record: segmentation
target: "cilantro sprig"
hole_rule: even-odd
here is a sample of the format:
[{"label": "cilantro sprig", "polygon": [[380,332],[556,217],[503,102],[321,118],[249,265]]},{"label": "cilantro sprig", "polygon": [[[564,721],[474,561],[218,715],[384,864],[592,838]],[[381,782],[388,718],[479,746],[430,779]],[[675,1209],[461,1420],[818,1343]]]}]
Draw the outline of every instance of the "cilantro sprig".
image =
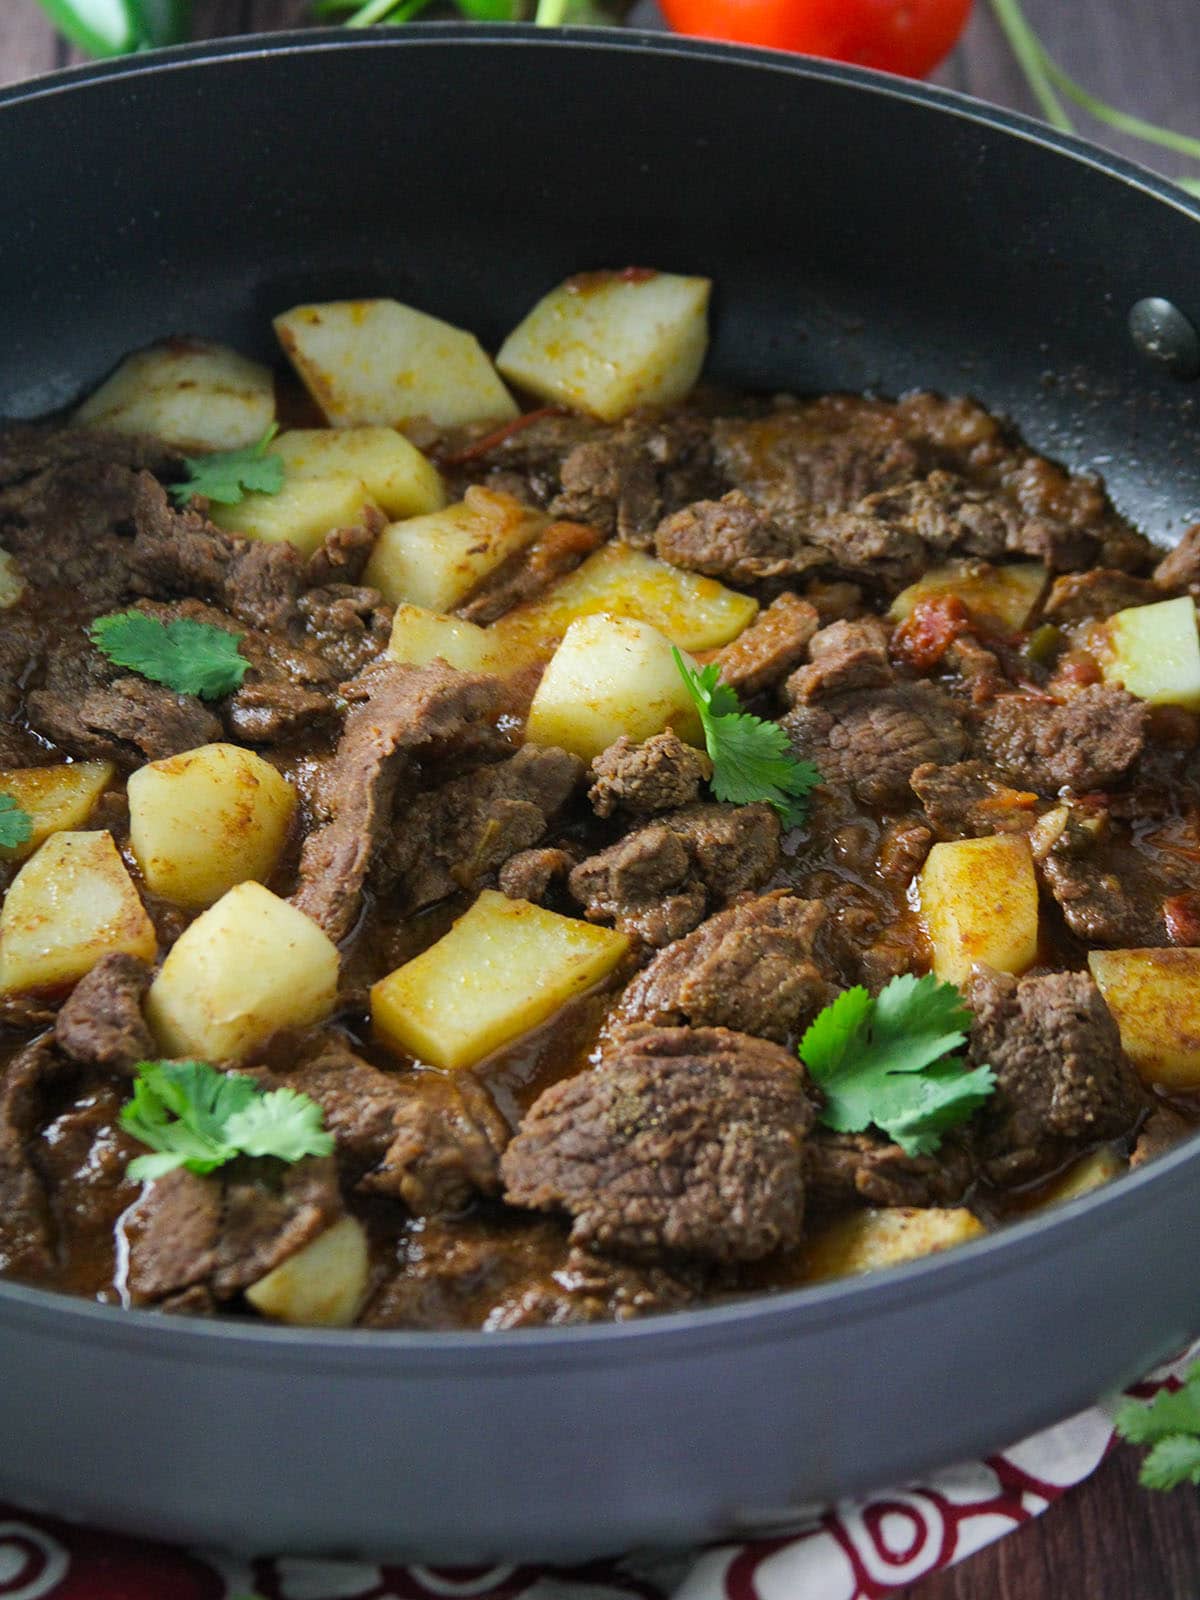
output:
[{"label": "cilantro sprig", "polygon": [[965,1042],[972,1017],[957,988],[930,975],[921,978],[905,975],[893,978],[874,999],[862,986],[846,990],[814,1019],[800,1043],[799,1054],[823,1092],[825,1104],[819,1120],[839,1132],[860,1132],[875,1125],[911,1156],[929,1154],[938,1149],[943,1134],[969,1117],[993,1092],[996,1078],[988,1065],[965,1071],[962,1059],[955,1054]]},{"label": "cilantro sprig", "polygon": [[1200,1362],[1186,1372],[1182,1387],[1175,1391],[1162,1390],[1150,1402],[1130,1401],[1121,1407],[1114,1419],[1117,1432],[1128,1442],[1153,1446],[1141,1466],[1139,1480],[1145,1488],[1168,1490],[1187,1482],[1200,1486]]},{"label": "cilantro sprig", "polygon": [[25,812],[11,795],[0,793],[0,847],[15,848],[27,843],[32,835],[33,821],[29,814]]},{"label": "cilantro sprig", "polygon": [[206,699],[217,699],[239,687],[250,664],[237,650],[243,635],[192,618],[178,618],[166,623],[135,609],[98,618],[91,626],[90,639],[109,660],[180,693],[194,694]]},{"label": "cilantro sprig", "polygon": [[184,457],[184,464],[189,475],[187,481],[170,486],[169,492],[177,505],[184,506],[195,496],[202,496],[213,502],[229,505],[239,504],[247,493],[278,494],[283,486],[286,471],[282,458],[267,451],[278,431],[278,425],[273,423],[255,445],[232,451],[216,452],[200,457]]},{"label": "cilantro sprig", "polygon": [[814,764],[794,758],[785,730],[776,723],[743,712],[734,688],[720,681],[719,668],[714,662],[697,670],[688,665],[677,648],[672,648],[673,659],[701,719],[707,752],[714,766],[710,787],[718,800],[741,804],[764,802],[774,807],[785,827],[802,826],[808,814],[807,796],[822,780]]},{"label": "cilantro sprig", "polygon": [[201,1061],[144,1061],[139,1064],[132,1098],[121,1111],[121,1128],[156,1153],[133,1158],[127,1176],[137,1181],[151,1181],[180,1166],[199,1174],[210,1172],[239,1155],[275,1157],[287,1162],[331,1153],[334,1139],[323,1127],[321,1107],[308,1096],[285,1087],[264,1092],[256,1080],[243,1074],[222,1072]]}]

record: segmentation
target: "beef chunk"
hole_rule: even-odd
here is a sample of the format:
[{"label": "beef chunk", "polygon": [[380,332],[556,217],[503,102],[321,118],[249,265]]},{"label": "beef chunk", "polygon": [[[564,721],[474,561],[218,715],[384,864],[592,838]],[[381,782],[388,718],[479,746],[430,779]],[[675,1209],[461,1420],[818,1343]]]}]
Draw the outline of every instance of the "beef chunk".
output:
[{"label": "beef chunk", "polygon": [[380,1162],[360,1183],[361,1190],[401,1198],[413,1215],[422,1216],[461,1212],[479,1195],[498,1194],[500,1189],[500,1157],[511,1132],[486,1089],[466,1071],[447,1075],[436,1073],[407,1074],[398,1080],[403,1089],[392,1120],[392,1136]]},{"label": "beef chunk", "polygon": [[608,1321],[625,1321],[644,1315],[681,1309],[724,1287],[723,1276],[734,1278],[733,1268],[717,1268],[711,1262],[672,1261],[670,1269],[658,1263],[618,1261],[573,1246],[550,1277],[517,1289],[495,1304],[482,1324],[487,1331],[536,1326],[559,1326]]},{"label": "beef chunk", "polygon": [[332,666],[340,678],[350,678],[361,672],[384,652],[390,639],[393,610],[384,604],[378,591],[368,587],[356,587],[346,583],[332,583],[311,590],[300,597],[297,608],[306,625],[308,642],[319,655]]},{"label": "beef chunk", "polygon": [[309,589],[318,589],[331,585],[355,586],[360,583],[380,532],[387,524],[387,518],[374,507],[367,507],[362,523],[333,530],[326,535],[322,544],[308,559],[304,573],[304,586]]},{"label": "beef chunk", "polygon": [[218,1300],[226,1300],[249,1287],[333,1225],[343,1213],[333,1158],[308,1158],[291,1165],[268,1159],[241,1158],[203,1177],[179,1167],[146,1187],[124,1223],[128,1255],[127,1289],[133,1305],[152,1305],[202,1285]]},{"label": "beef chunk", "polygon": [[488,442],[496,431],[488,427],[481,438],[441,458],[446,465],[470,463],[473,470],[478,464],[488,476],[489,484],[521,482],[528,497],[541,506],[547,505],[562,487],[563,462],[577,446],[605,435],[607,426],[581,414],[561,412],[553,408],[546,408],[540,413],[523,420],[520,427],[500,432],[493,443]]},{"label": "beef chunk", "polygon": [[1024,787],[1049,795],[1066,786],[1080,793],[1104,788],[1118,781],[1141,755],[1146,735],[1147,707],[1123,690],[1103,685],[1091,685],[1061,704],[1047,704],[1044,698],[1015,694],[1001,696],[982,713],[981,737],[989,758]]},{"label": "beef chunk", "polygon": [[74,757],[110,759],[127,768],[180,753],[221,739],[221,724],[196,696],[179,694],[139,677],[119,677],[108,683],[89,684],[63,662],[64,671],[51,670],[50,687],[29,693],[27,707],[30,724]]},{"label": "beef chunk", "polygon": [[654,946],[664,945],[697,925],[709,904],[721,904],[745,889],[760,887],[774,872],[780,856],[780,824],[774,812],[765,805],[742,806],[701,804],[666,814],[574,868],[569,877],[570,893],[584,908],[588,920],[612,924]]},{"label": "beef chunk", "polygon": [[693,932],[662,950],[626,989],[618,1014],[618,1021],[728,1028],[784,1043],[796,1035],[835,993],[814,958],[814,942],[826,918],[826,906],[779,891],[750,900],[744,900],[708,919]]},{"label": "beef chunk", "polygon": [[125,467],[109,462],[82,459],[50,469],[14,487],[0,491],[0,544],[13,555],[26,581],[36,589],[47,591],[60,604],[64,599],[85,619],[115,608],[131,593],[132,526],[140,479]]},{"label": "beef chunk", "polygon": [[669,729],[637,744],[624,735],[594,759],[591,769],[592,785],[587,796],[597,816],[608,817],[618,809],[641,814],[665,811],[690,805],[697,800],[701,783],[711,777],[712,765],[706,755],[683,742]]},{"label": "beef chunk", "polygon": [[200,597],[221,606],[246,623],[268,630],[284,628],[295,614],[296,601],[303,581],[304,562],[298,551],[288,543],[246,539],[220,531],[195,510],[174,510],[160,485],[145,473],[138,480],[134,512],[137,533],[131,557],[139,592],[163,600],[175,596]]},{"label": "beef chunk", "polygon": [[598,1067],[552,1086],[534,1103],[501,1161],[507,1201],[534,1209],[564,1209],[574,1217],[571,1241],[587,1249],[651,1260],[679,1255],[724,1261],[755,1260],[799,1242],[804,1216],[803,1145],[815,1114],[795,1059],[777,1046],[723,1029],[646,1028],[624,1036]]},{"label": "beef chunk", "polygon": [[511,759],[467,774],[400,807],[399,824],[387,847],[387,873],[400,880],[403,907],[413,912],[463,888],[472,888],[511,857],[537,843],[568,800],[583,774],[582,762],[575,756],[554,747],[523,746]]},{"label": "beef chunk", "polygon": [[889,825],[880,839],[877,861],[877,872],[884,882],[905,891],[924,864],[934,841],[932,831],[922,823],[906,820]]},{"label": "beef chunk", "polygon": [[820,1129],[806,1146],[806,1182],[810,1204],[837,1210],[854,1203],[873,1206],[932,1207],[957,1204],[974,1179],[973,1161],[965,1144],[946,1139],[935,1156],[908,1156],[899,1146],[871,1133],[843,1134]]},{"label": "beef chunk", "polygon": [[43,1079],[59,1070],[57,1059],[48,1039],[41,1039],[26,1047],[0,1072],[0,1270],[20,1276],[38,1276],[52,1269],[55,1256],[55,1230],[49,1199],[34,1160],[33,1145],[39,1131]]},{"label": "beef chunk", "polygon": [[[354,1183],[382,1160],[393,1137],[394,1116],[403,1096],[398,1074],[384,1072],[359,1058],[336,1036],[322,1038],[315,1051],[299,1050],[299,1060],[286,1062],[279,1079],[292,1089],[307,1094],[321,1106],[325,1128],[334,1136],[339,1167],[348,1181]],[[268,1081],[273,1085],[276,1077],[273,1072]]]},{"label": "beef chunk", "polygon": [[781,720],[796,757],[814,762],[827,785],[845,785],[863,804],[881,806],[900,804],[908,798],[910,773],[923,763],[948,764],[963,755],[967,740],[960,716],[950,697],[936,685],[921,681],[873,690],[856,690],[832,696],[816,705],[798,705]]},{"label": "beef chunk", "polygon": [[517,605],[540,595],[577,566],[603,542],[604,536],[600,529],[576,522],[555,521],[528,546],[516,552],[491,573],[457,610],[457,615],[480,626],[490,623]]},{"label": "beef chunk", "polygon": [[878,618],[867,616],[859,619],[839,621],[814,633],[809,646],[809,662],[799,668],[788,679],[784,692],[790,704],[813,702],[848,690],[881,687],[892,682],[893,674],[888,655],[888,629]]},{"label": "beef chunk", "polygon": [[1196,1133],[1196,1125],[1168,1105],[1159,1105],[1152,1110],[1141,1130],[1130,1158],[1130,1167],[1136,1168],[1167,1153],[1183,1140]]},{"label": "beef chunk", "polygon": [[502,690],[497,679],[457,672],[439,661],[419,668],[387,663],[372,669],[345,691],[356,700],[321,793],[323,823],[304,841],[295,903],[335,940],[344,937],[357,919],[367,875],[381,838],[390,830],[394,797],[402,770],[409,761],[469,748],[480,749],[497,743],[493,723]]},{"label": "beef chunk", "polygon": [[1037,861],[1040,879],[1058,905],[1069,928],[1086,943],[1135,947],[1158,946],[1168,942],[1163,914],[1164,885],[1157,878],[1152,863],[1129,848],[1127,840],[1114,840],[1109,814],[1100,808],[1074,806],[1058,808],[1044,819],[1043,830],[1056,823],[1062,824]]},{"label": "beef chunk", "polygon": [[558,847],[542,847],[519,852],[500,867],[498,878],[498,887],[509,898],[541,903],[548,897],[554,885],[565,880],[576,863],[575,856]]},{"label": "beef chunk", "polygon": [[995,769],[980,761],[966,761],[943,766],[926,763],[911,772],[910,783],[939,839],[950,840],[987,836],[1002,832],[1028,832],[1036,823],[1035,797],[1028,792],[1012,789]]},{"label": "beef chunk", "polygon": [[78,1063],[127,1074],[139,1062],[155,1055],[153,1039],[142,1014],[141,1003],[152,978],[151,968],[130,955],[114,953],[104,957],[78,984],[59,1012],[55,1024],[55,1042],[62,1053]]},{"label": "beef chunk", "polygon": [[1153,573],[1153,582],[1161,588],[1168,590],[1191,590],[1200,584],[1200,522],[1185,530],[1176,546],[1160,560]]},{"label": "beef chunk", "polygon": [[818,612],[813,604],[785,590],[731,643],[723,648],[716,657],[721,679],[744,698],[760,694],[780,681],[801,661],[819,625]]},{"label": "beef chunk", "polygon": [[673,565],[748,587],[767,579],[792,579],[828,562],[824,553],[798,539],[770,519],[741,491],[733,490],[718,500],[697,502],[669,516],[656,528],[654,543],[657,556]]},{"label": "beef chunk", "polygon": [[660,517],[707,489],[713,477],[708,429],[701,419],[682,414],[651,421],[640,417],[627,418],[600,437],[577,445],[561,463],[561,491],[550,505],[551,514],[560,519],[586,524],[637,546],[650,546]]},{"label": "beef chunk", "polygon": [[975,1015],[969,1050],[973,1065],[990,1064],[996,1076],[996,1091],[979,1116],[979,1151],[986,1176],[997,1185],[1020,1182],[1053,1169],[1082,1147],[1129,1132],[1145,1106],[1144,1094],[1122,1049],[1117,1027],[1094,983],[1086,973],[1065,972],[1020,979],[980,968],[969,986],[966,998]]},{"label": "beef chunk", "polygon": [[290,682],[282,678],[246,681],[230,699],[225,707],[225,720],[230,733],[239,742],[254,745],[292,744],[310,737],[321,739],[336,719],[335,707],[329,694],[313,687]]},{"label": "beef chunk", "polygon": [[11,424],[0,427],[0,489],[18,484],[47,471],[75,465],[117,465],[133,472],[147,470],[169,481],[182,475],[182,459],[175,449],[154,436],[91,428],[66,428],[36,424]]},{"label": "beef chunk", "polygon": [[1099,566],[1135,571],[1145,568],[1153,552],[1147,541],[1115,516],[1099,479],[1084,475],[1071,475],[1052,462],[1028,453],[1018,453],[1013,464],[1002,475],[1004,487],[1023,514],[1023,520],[1006,547],[1013,553],[1035,557],[1056,573]]},{"label": "beef chunk", "polygon": [[1150,603],[1163,598],[1161,590],[1152,581],[1136,577],[1122,571],[1100,568],[1089,571],[1069,573],[1055,578],[1043,607],[1045,617],[1056,622],[1074,622],[1092,618],[1106,618],[1123,608]]}]

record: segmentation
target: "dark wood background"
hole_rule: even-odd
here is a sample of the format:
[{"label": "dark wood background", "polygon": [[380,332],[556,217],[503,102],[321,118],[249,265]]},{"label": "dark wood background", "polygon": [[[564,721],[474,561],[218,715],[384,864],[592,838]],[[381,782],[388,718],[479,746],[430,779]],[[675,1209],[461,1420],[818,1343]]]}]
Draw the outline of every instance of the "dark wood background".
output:
[{"label": "dark wood background", "polygon": [[[1121,1447],[1092,1478],[1043,1517],[947,1573],[912,1587],[899,1600],[1197,1600],[1200,1595],[1200,1495],[1187,1488],[1168,1496],[1147,1494],[1136,1485],[1137,1454]],[[1024,0],[1027,15],[1059,63],[1093,93],[1139,115],[1200,137],[1200,0]],[[976,11],[961,47],[937,74],[941,83],[1027,112],[1037,109],[984,0],[976,0]],[[0,85],[68,65],[73,56],[54,35],[33,0],[0,0]],[[304,24],[308,0],[195,0],[197,38]],[[1200,163],[1114,134],[1080,114],[1078,127],[1101,142],[1167,174],[1200,176]],[[796,1596],[793,1600],[824,1600],[824,1596]]]}]

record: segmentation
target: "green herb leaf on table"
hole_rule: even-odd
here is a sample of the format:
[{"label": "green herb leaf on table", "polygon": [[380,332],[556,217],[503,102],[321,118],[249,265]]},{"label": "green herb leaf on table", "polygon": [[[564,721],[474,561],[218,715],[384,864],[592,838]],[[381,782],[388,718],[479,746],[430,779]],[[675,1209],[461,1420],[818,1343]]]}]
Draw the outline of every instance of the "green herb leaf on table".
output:
[{"label": "green herb leaf on table", "polygon": [[735,691],[721,680],[715,662],[696,670],[688,665],[677,648],[671,650],[678,670],[701,719],[707,752],[713,763],[712,792],[718,800],[739,804],[762,802],[772,805],[786,827],[801,826],[808,816],[807,796],[822,780],[814,764],[794,758],[785,732],[778,724],[743,712]]},{"label": "green herb leaf on table", "polygon": [[333,1150],[333,1138],[322,1126],[322,1108],[308,1096],[286,1088],[264,1092],[255,1079],[235,1072],[221,1072],[204,1061],[146,1061],[139,1063],[132,1098],[121,1111],[121,1128],[156,1153],[137,1157],[127,1167],[130,1179],[149,1182],[180,1166],[198,1174],[209,1173],[238,1155],[271,1156],[291,1163],[310,1155],[327,1155]]},{"label": "green herb leaf on table", "polygon": [[166,623],[135,609],[98,618],[89,630],[92,641],[109,660],[180,693],[194,694],[206,699],[217,699],[239,687],[250,664],[237,650],[243,635],[189,618],[178,618]]},{"label": "green herb leaf on table", "polygon": [[1146,1488],[1168,1490],[1186,1482],[1200,1486],[1200,1362],[1190,1367],[1179,1390],[1161,1390],[1150,1402],[1128,1401],[1116,1414],[1115,1425],[1117,1433],[1129,1443],[1153,1445],[1142,1465],[1139,1480]]},{"label": "green herb leaf on table", "polygon": [[861,986],[846,991],[816,1017],[800,1042],[799,1053],[826,1099],[819,1120],[839,1132],[860,1132],[875,1125],[911,1156],[933,1153],[939,1146],[944,1133],[967,1119],[993,1092],[996,1078],[988,1066],[966,1070],[957,1052],[965,1042],[972,1017],[956,987],[931,975],[921,978],[905,975],[892,979],[875,999]]},{"label": "green herb leaf on table", "polygon": [[23,810],[12,796],[0,793],[0,847],[13,848],[27,843],[32,834],[33,828],[32,818]]},{"label": "green herb leaf on table", "polygon": [[202,496],[211,501],[228,505],[239,504],[248,492],[277,495],[284,485],[285,470],[282,458],[267,451],[278,430],[278,424],[272,424],[256,444],[239,450],[212,453],[201,457],[185,457],[184,462],[189,474],[189,481],[171,486],[170,493],[177,505],[186,505],[194,496]]}]

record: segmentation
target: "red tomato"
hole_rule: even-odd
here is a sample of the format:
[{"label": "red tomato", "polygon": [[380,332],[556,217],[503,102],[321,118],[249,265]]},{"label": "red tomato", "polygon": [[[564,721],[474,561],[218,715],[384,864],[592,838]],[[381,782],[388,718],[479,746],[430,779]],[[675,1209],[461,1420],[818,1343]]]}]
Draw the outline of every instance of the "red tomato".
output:
[{"label": "red tomato", "polygon": [[913,77],[925,76],[952,49],[962,31],[971,8],[971,0],[660,0],[661,8],[673,28],[679,32],[825,57]]}]

